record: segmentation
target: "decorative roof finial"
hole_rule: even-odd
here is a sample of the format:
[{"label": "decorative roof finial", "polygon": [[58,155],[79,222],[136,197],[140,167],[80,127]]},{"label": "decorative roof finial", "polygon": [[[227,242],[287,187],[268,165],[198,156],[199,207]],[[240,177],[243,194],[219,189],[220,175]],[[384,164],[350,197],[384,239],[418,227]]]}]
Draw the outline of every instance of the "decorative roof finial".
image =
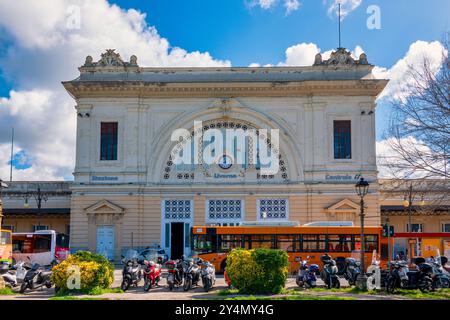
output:
[{"label": "decorative roof finial", "polygon": [[92,56],[87,56],[83,67],[121,67],[138,67],[137,61],[137,57],[133,54],[130,58],[130,62],[125,62],[121,59],[120,54],[115,52],[115,49],[107,49],[105,53],[102,53],[99,61],[93,62]]}]

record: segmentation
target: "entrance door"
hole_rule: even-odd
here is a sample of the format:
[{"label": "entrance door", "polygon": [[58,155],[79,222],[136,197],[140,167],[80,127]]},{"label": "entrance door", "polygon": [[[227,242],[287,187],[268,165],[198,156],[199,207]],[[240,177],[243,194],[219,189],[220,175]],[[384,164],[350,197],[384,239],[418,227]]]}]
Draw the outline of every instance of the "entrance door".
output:
[{"label": "entrance door", "polygon": [[171,259],[180,259],[184,252],[184,223],[182,222],[172,222],[171,225],[171,242],[170,246],[171,252]]},{"label": "entrance door", "polygon": [[115,231],[114,226],[98,226],[97,229],[97,253],[104,255],[104,256],[110,260],[114,260],[114,251]]}]

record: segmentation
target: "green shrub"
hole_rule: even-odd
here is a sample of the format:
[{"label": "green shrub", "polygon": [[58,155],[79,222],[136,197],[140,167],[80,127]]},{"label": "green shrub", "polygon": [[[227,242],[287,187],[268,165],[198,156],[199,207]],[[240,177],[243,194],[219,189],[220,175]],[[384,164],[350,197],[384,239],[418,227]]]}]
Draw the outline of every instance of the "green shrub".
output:
[{"label": "green shrub", "polygon": [[[60,295],[75,292],[89,293],[96,290],[109,288],[113,282],[114,272],[114,265],[101,255],[90,253],[91,252],[78,251],[78,252],[70,256],[64,261],[52,268],[52,280],[56,286],[61,290],[57,293]],[[67,287],[68,281],[72,274],[68,269],[72,266],[77,266],[80,271],[80,280],[81,284],[80,289],[70,289]]]},{"label": "green shrub", "polygon": [[234,249],[229,254],[227,258],[227,265],[226,270],[232,285],[239,290],[240,293],[251,294],[268,294],[266,293],[276,294],[282,292],[286,282],[288,274],[288,256],[286,252],[282,250],[266,249],[254,249],[250,250],[240,249]]}]

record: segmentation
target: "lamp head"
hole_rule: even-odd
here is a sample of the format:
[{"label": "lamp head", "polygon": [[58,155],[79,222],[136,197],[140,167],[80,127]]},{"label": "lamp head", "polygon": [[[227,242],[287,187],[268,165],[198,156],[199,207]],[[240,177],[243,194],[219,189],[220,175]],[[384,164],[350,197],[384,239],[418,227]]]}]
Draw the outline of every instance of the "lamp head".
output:
[{"label": "lamp head", "polygon": [[361,177],[359,181],[357,182],[355,186],[355,190],[357,194],[359,197],[363,197],[368,194],[369,184],[364,178]]}]

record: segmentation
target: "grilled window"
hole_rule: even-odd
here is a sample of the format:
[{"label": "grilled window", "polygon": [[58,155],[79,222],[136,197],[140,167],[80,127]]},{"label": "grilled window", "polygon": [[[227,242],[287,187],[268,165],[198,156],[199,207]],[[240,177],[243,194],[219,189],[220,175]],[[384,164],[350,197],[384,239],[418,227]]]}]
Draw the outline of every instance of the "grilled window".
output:
[{"label": "grilled window", "polygon": [[341,120],[337,121],[334,121],[334,159],[351,159],[351,121],[345,120]]},{"label": "grilled window", "polygon": [[118,134],[118,122],[101,122],[101,141],[100,160],[117,160],[117,156]]}]

